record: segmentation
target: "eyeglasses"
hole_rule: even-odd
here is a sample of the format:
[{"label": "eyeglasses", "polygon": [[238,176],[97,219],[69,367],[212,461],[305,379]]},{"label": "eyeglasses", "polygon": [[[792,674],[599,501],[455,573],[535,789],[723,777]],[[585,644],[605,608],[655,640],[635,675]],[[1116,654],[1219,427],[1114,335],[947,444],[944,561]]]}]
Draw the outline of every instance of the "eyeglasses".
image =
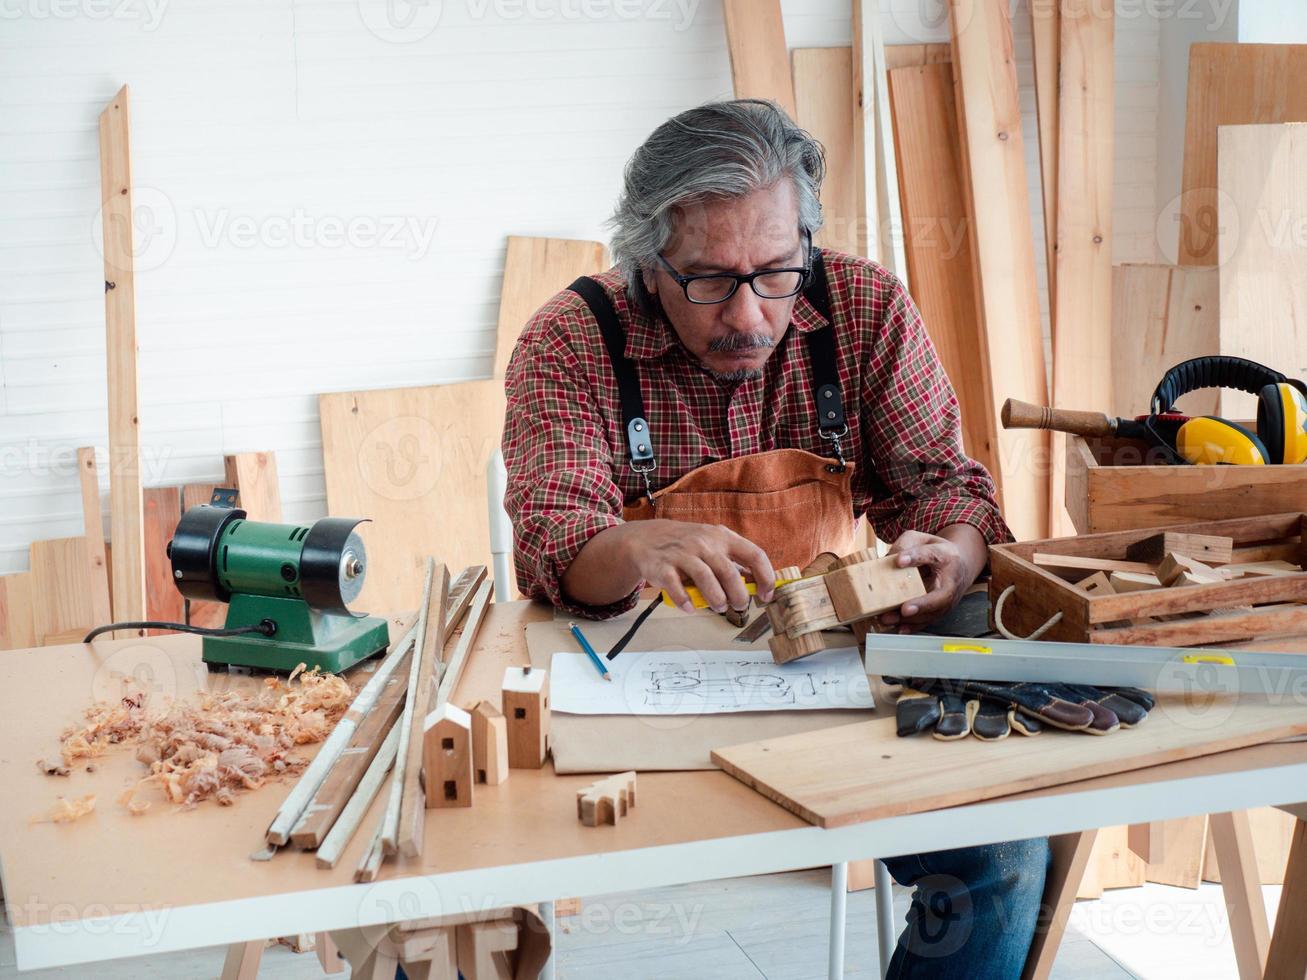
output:
[{"label": "eyeglasses", "polygon": [[682,288],[689,302],[698,305],[711,305],[725,302],[733,296],[741,284],[748,284],[755,294],[764,299],[778,299],[792,297],[801,291],[810,273],[809,266],[790,268],[765,269],[742,275],[727,273],[719,273],[700,275],[683,275],[670,265],[660,253],[658,259],[669,274]]}]

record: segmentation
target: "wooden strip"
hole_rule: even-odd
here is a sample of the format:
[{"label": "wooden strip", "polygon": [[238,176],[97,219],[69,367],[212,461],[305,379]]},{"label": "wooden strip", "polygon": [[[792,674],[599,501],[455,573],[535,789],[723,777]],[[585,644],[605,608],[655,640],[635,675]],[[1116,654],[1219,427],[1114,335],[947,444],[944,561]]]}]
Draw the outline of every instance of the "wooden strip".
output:
[{"label": "wooden strip", "polygon": [[1093,625],[1117,619],[1132,619],[1141,616],[1163,616],[1253,604],[1288,603],[1307,600],[1307,573],[1277,577],[1268,576],[1162,589],[1138,591],[1124,595],[1103,596],[1089,600],[1088,620]]},{"label": "wooden strip", "polygon": [[858,217],[854,167],[853,130],[854,110],[852,80],[852,50],[846,47],[796,49],[791,53],[796,104],[796,122],[822,144],[825,151],[826,173],[821,192],[823,225],[813,240],[817,245],[852,254],[858,254]]},{"label": "wooden strip", "polygon": [[1078,889],[1085,875],[1098,831],[1092,830],[1083,832],[1050,837],[1051,865],[1045,885],[1039,920],[1022,975],[1023,980],[1046,980],[1050,975],[1054,961],[1068,922]]},{"label": "wooden strip", "polygon": [[1224,869],[1222,884],[1240,980],[1260,980],[1265,969],[1270,939],[1266,909],[1257,872],[1252,835],[1246,811],[1212,813],[1210,820],[1212,839],[1218,858]]},{"label": "wooden strip", "polygon": [[908,44],[884,45],[886,71],[932,64],[947,63],[951,62],[951,52],[950,45],[946,43],[929,43],[925,44]]},{"label": "wooden strip", "polygon": [[399,735],[398,725],[392,725],[380,749],[373,757],[365,773],[337,818],[332,822],[330,830],[317,848],[314,861],[319,868],[332,868],[338,863],[343,851],[352,839],[360,822],[380,790],[387,773],[394,762]]},{"label": "wooden strip", "polygon": [[[184,600],[173,580],[171,565],[167,550],[181,516],[181,491],[177,486],[143,489],[143,536],[145,552],[146,582],[146,619],[170,622],[181,622],[184,614]],[[159,635],[168,631],[151,629],[150,635]]]},{"label": "wooden strip", "polygon": [[351,798],[402,713],[406,695],[411,653],[405,653],[384,685],[374,705],[363,718],[337,762],[332,767],[290,835],[290,842],[299,848],[312,849],[320,846]]},{"label": "wooden strip", "polygon": [[579,276],[596,274],[609,267],[607,252],[602,243],[591,241],[532,237],[508,236],[500,298],[493,377],[502,379],[521,331],[537,310]]},{"label": "wooden strip", "polygon": [[1221,613],[1189,620],[1180,620],[1147,625],[1133,625],[1127,628],[1094,630],[1090,634],[1090,642],[1097,643],[1159,646],[1201,646],[1263,636],[1296,634],[1307,632],[1307,608],[1298,603],[1244,612]]},{"label": "wooden strip", "polygon": [[998,423],[1002,402],[1009,397],[1041,405],[1049,404],[1036,276],[1012,32],[1006,0],[950,0],[950,25],[964,166],[973,219],[970,226],[986,354],[978,368],[989,372],[993,422],[1003,481],[1002,504],[1007,521],[1020,540],[1044,535],[1048,526],[1047,433],[1036,430],[1003,430]]},{"label": "wooden strip", "polygon": [[795,98],[790,72],[780,0],[723,0],[723,9],[735,97],[775,100],[793,119],[796,115]]},{"label": "wooden strip", "polygon": [[[1259,882],[1264,885],[1279,885],[1284,883],[1287,863],[1292,843],[1295,820],[1293,815],[1274,807],[1261,807],[1247,811],[1255,848]],[[1212,842],[1209,837],[1202,864],[1202,880],[1217,883],[1221,882],[1219,862]]]},{"label": "wooden strip", "polygon": [[1034,565],[1048,567],[1116,572],[1126,572],[1142,574],[1151,574],[1154,570],[1154,565],[1140,561],[1133,561],[1074,555],[1062,555],[1036,552],[1031,558]]},{"label": "wooden strip", "polygon": [[1307,121],[1307,45],[1269,44],[1196,43],[1190,46],[1182,188],[1180,200],[1178,261],[1179,265],[1216,265],[1224,247],[1218,239],[1218,128],[1223,126]]},{"label": "wooden strip", "polygon": [[[1303,242],[1303,229],[1307,227],[1307,192],[1302,179],[1307,170],[1307,124],[1223,126],[1219,134],[1219,213],[1225,232],[1221,243],[1219,353],[1258,361],[1298,379],[1307,375],[1307,249]],[[1256,395],[1222,390],[1218,414],[1231,419],[1257,417]],[[1307,89],[1306,61],[1300,87]]]},{"label": "wooden strip", "polygon": [[[1078,409],[1105,407],[1111,400],[1112,201],[1114,136],[1114,8],[1101,4],[1072,4],[1060,13],[1060,75],[1058,120],[1056,289],[1052,339],[1053,365],[1052,405],[1059,408]],[[1054,534],[1075,533],[1065,506],[1065,434],[1052,434],[1051,527]]]},{"label": "wooden strip", "polygon": [[38,645],[35,628],[32,589],[32,576],[29,571],[0,577],[0,649],[27,649]]},{"label": "wooden strip", "polygon": [[140,460],[133,263],[134,259],[132,193],[130,155],[129,90],[125,84],[99,116],[99,133],[105,284],[105,297],[110,503],[113,552],[112,573],[112,604],[114,621],[134,621],[144,619],[146,594],[143,534],[143,501],[139,470]]},{"label": "wooden strip", "polygon": [[[1216,267],[1184,267],[1150,264],[1121,264],[1113,267],[1112,325],[1112,397],[1108,413],[1127,417],[1148,412],[1152,392],[1169,367],[1191,358],[1219,350],[1219,276]],[[1181,398],[1180,407],[1193,415],[1214,414],[1218,409],[1218,390],[1202,389]]]},{"label": "wooden strip", "polygon": [[492,583],[487,581],[481,583],[469,609],[466,620],[454,649],[446,662],[431,710],[436,710],[449,701],[461,678],[472,645],[475,641],[483,622],[492,594]]},{"label": "wooden strip", "polygon": [[1001,488],[1002,472],[996,452],[997,442],[987,373],[975,369],[985,355],[980,313],[976,305],[975,262],[967,232],[968,221],[951,65],[946,63],[890,71],[889,78],[895,140],[902,166],[901,193],[907,268],[913,296],[941,362],[958,396],[965,452],[985,465]]},{"label": "wooden strip", "polygon": [[[854,154],[863,168],[855,177],[856,187],[862,189],[863,210],[869,221],[873,212],[870,203],[874,188],[876,227],[867,231],[868,249],[864,254],[879,261],[882,266],[910,285],[903,243],[903,222],[899,188],[899,171],[892,127],[879,0],[854,0],[852,7],[852,56],[858,103],[861,111],[854,119],[854,144],[860,140],[862,149]],[[871,251],[874,236],[876,251]]]},{"label": "wooden strip", "polygon": [[1300,817],[1296,823],[1288,867],[1285,873],[1285,886],[1281,895],[1275,930],[1271,939],[1266,964],[1265,976],[1271,980],[1307,976],[1307,930],[1303,923],[1304,912],[1307,908],[1307,823]]},{"label": "wooden strip", "polygon": [[441,649],[447,644],[471,605],[480,587],[486,580],[488,571],[485,565],[467,567],[461,572],[450,588],[447,611],[441,638]]},{"label": "wooden strip", "polygon": [[32,542],[29,550],[31,573],[33,627],[37,645],[49,645],[70,641],[70,636],[74,631],[84,635],[94,624],[88,586],[89,564],[85,537],[74,537]]},{"label": "wooden strip", "polygon": [[103,519],[100,503],[98,472],[94,447],[80,447],[77,451],[85,534],[87,542],[87,554],[89,563],[88,580],[93,622],[98,626],[112,621]]},{"label": "wooden strip", "polygon": [[1060,3],[1056,0],[1031,0],[1032,56],[1035,88],[1046,255],[1046,272],[1049,309],[1056,314],[1056,279],[1059,123],[1060,33]]},{"label": "wooden strip", "polygon": [[429,690],[443,647],[443,625],[448,617],[449,577],[445,564],[432,566],[429,558],[424,621],[419,631],[420,655],[413,665],[403,714],[391,793],[381,838],[383,848],[387,855],[400,851],[410,858],[420,856],[422,850],[425,805],[421,779],[424,721],[429,709]]},{"label": "wooden strip", "polygon": [[239,506],[246,511],[249,519],[274,523],[282,523],[282,512],[275,454],[271,452],[248,452],[224,456],[225,485],[239,489]]}]

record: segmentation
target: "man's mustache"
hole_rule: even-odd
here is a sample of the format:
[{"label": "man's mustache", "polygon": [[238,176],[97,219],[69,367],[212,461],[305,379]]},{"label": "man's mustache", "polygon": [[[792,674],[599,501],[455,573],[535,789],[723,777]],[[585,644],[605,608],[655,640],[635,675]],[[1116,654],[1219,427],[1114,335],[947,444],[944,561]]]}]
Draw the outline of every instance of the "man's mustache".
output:
[{"label": "man's mustache", "polygon": [[775,347],[775,342],[772,337],[764,333],[733,333],[713,339],[708,346],[709,353],[747,351],[761,349],[769,349]]}]

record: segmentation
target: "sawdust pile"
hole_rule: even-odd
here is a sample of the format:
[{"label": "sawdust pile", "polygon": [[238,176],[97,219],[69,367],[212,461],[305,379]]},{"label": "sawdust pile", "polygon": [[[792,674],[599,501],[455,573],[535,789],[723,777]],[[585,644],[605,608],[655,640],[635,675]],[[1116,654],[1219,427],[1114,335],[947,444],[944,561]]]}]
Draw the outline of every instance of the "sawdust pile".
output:
[{"label": "sawdust pile", "polygon": [[355,694],[346,681],[338,676],[303,670],[303,665],[287,678],[268,677],[256,693],[230,692],[206,695],[198,700],[175,702],[152,713],[146,691],[131,691],[114,703],[98,703],[87,710],[85,726],[67,730],[60,739],[64,767],[107,752],[112,746],[130,742],[136,744],[136,757],[150,772],[118,800],[134,814],[144,813],[150,803],[137,795],[154,787],[169,802],[189,807],[212,797],[219,805],[231,805],[237,792],[259,788],[268,778],[300,772],[308,763],[291,754],[294,747],[323,741],[347,709]]}]

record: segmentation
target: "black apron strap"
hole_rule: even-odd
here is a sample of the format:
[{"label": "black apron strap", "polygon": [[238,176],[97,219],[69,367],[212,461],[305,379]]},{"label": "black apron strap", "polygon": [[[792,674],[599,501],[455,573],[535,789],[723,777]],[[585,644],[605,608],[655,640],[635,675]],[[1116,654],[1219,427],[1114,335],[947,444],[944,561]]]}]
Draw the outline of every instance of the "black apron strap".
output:
[{"label": "black apron strap", "polygon": [[634,363],[624,355],[626,337],[612,303],[604,289],[593,278],[582,276],[568,287],[586,302],[596,319],[617,381],[631,468],[643,475],[648,490],[649,486],[648,473],[655,469],[656,461],[639,380]]},{"label": "black apron strap", "polygon": [[845,462],[840,441],[848,432],[837,365],[834,319],[831,310],[828,283],[820,250],[813,249],[811,273],[804,291],[805,298],[829,324],[806,334],[808,356],[815,390],[814,399],[817,408],[819,435],[832,442],[834,452],[842,469]]}]

